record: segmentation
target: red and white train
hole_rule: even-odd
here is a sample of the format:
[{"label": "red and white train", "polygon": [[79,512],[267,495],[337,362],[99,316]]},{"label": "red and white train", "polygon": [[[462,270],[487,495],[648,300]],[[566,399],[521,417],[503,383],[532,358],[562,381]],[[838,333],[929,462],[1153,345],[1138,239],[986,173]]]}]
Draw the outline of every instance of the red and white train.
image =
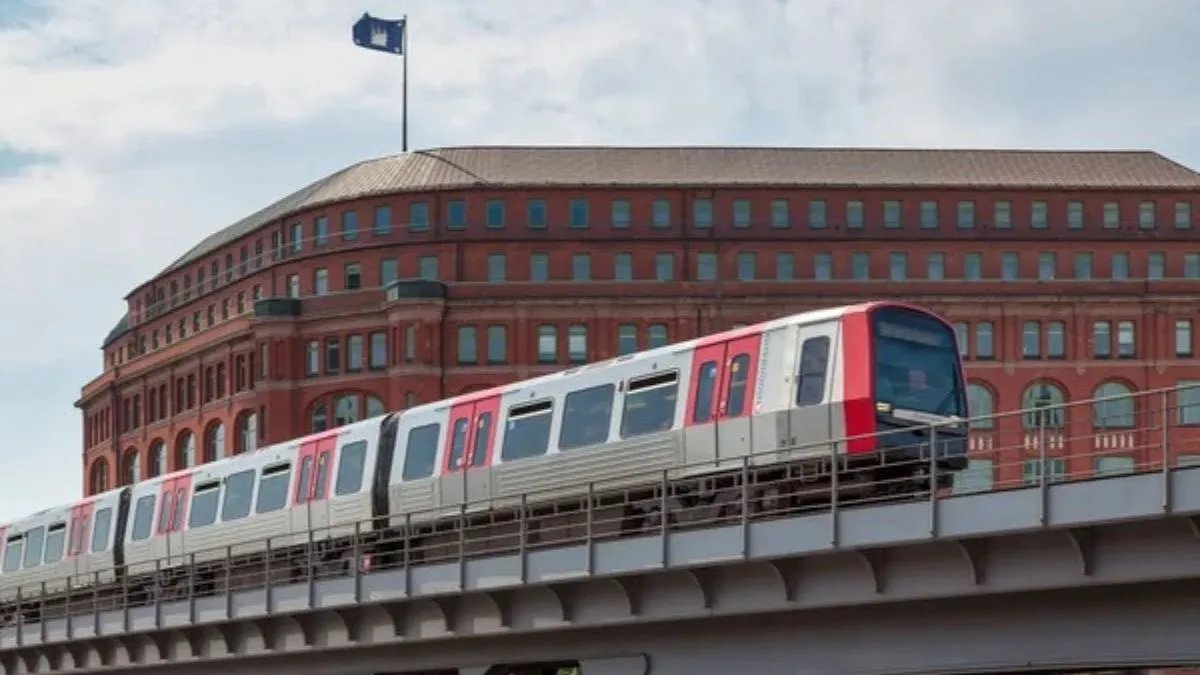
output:
[{"label": "red and white train", "polygon": [[[655,493],[664,472],[697,488],[690,493],[671,493],[691,508],[711,498],[713,482],[737,480],[750,454],[756,478],[786,470],[798,481],[829,473],[831,452],[847,463],[871,464],[881,476],[900,458],[928,458],[928,425],[938,423],[940,478],[966,465],[966,388],[953,329],[926,310],[893,302],[874,302],[803,313],[407,409],[146,480],[42,512],[0,528],[0,609],[41,589],[62,593],[70,576],[72,590],[95,592],[89,585],[164,588],[187,577],[180,571],[192,561],[288,556],[311,563],[306,548],[310,535],[331,552],[357,530],[377,543],[377,557],[396,553],[384,544],[389,530],[407,525],[433,536],[435,521],[510,508],[523,501],[526,506],[577,501],[591,490]],[[625,524],[656,516],[631,499],[614,506]],[[909,462],[902,470],[920,475],[928,460]],[[791,472],[797,464],[818,466],[822,471]],[[737,508],[738,504],[710,503],[714,509]]]}]

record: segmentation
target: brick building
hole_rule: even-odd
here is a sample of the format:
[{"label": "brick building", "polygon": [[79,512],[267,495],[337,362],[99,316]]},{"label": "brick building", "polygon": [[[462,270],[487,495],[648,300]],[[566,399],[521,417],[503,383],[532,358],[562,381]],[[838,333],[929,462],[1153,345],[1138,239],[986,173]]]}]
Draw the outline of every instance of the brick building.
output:
[{"label": "brick building", "polygon": [[[968,367],[973,414],[1015,409],[1036,400],[1077,400],[1200,379],[1193,324],[1200,291],[1200,250],[1196,229],[1200,174],[1154,153],[706,148],[493,148],[436,149],[363,162],[307,186],[205,239],[127,296],[128,311],[103,342],[104,371],[82,390],[85,490],[90,492],[378,413],[799,310],[885,296],[906,299],[939,311],[957,324]],[[1046,420],[1049,434],[1078,436],[1083,427],[1127,434],[1133,412],[1117,405],[1099,422],[1087,406]],[[991,429],[981,428],[974,481],[996,480],[987,464],[1021,464],[989,449]],[[1068,462],[1060,456],[1050,470],[1094,469]],[[1015,418],[1001,423],[1018,435],[1030,422]],[[1117,470],[1136,456],[1111,457]]]}]

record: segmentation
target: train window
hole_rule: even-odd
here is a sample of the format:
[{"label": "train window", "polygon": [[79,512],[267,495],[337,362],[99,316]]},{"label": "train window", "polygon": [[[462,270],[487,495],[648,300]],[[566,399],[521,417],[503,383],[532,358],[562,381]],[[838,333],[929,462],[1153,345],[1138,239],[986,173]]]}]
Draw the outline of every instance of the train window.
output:
[{"label": "train window", "polygon": [[698,373],[696,387],[696,394],[693,412],[693,418],[695,423],[703,423],[709,421],[712,417],[712,402],[715,389],[717,368],[717,362],[712,360],[702,363]]},{"label": "train window", "polygon": [[[109,541],[112,516],[112,508],[104,508],[96,513],[92,537],[91,552],[96,553],[107,550]],[[86,535],[86,524],[80,535],[82,536]]]},{"label": "train window", "polygon": [[65,523],[60,523],[51,526],[47,532],[44,557],[43,555],[44,562],[48,564],[58,562],[62,557],[65,539],[66,529]]},{"label": "train window", "polygon": [[173,508],[174,502],[174,492],[168,490],[163,492],[163,496],[160,509],[158,523],[158,530],[161,532],[170,532],[171,518],[174,512]]},{"label": "train window", "polygon": [[472,459],[472,465],[477,467],[483,465],[487,459],[488,447],[491,430],[492,416],[492,412],[485,412],[478,416],[477,428],[473,446]]},{"label": "train window", "polygon": [[302,458],[296,490],[296,503],[300,503],[307,500],[307,490],[310,483],[312,471],[313,457],[309,455]]},{"label": "train window", "polygon": [[502,457],[505,461],[514,460],[543,455],[547,452],[552,416],[552,402],[548,400],[515,406],[509,409],[502,450]]},{"label": "train window", "polygon": [[25,552],[23,564],[23,569],[27,569],[41,564],[45,532],[44,527],[40,526],[27,532],[25,536]]},{"label": "train window", "polygon": [[742,353],[734,357],[730,364],[729,380],[726,395],[727,401],[725,415],[729,417],[736,417],[741,415],[744,409],[750,362],[750,354]]},{"label": "train window", "polygon": [[229,476],[226,480],[221,515],[222,522],[228,522],[246,517],[250,512],[252,504],[256,471],[252,469],[247,469]]},{"label": "train window", "polygon": [[357,493],[361,488],[364,471],[367,442],[359,440],[343,447],[341,451],[335,489],[335,494],[339,496]]},{"label": "train window", "polygon": [[174,514],[170,530],[177,530],[182,527],[184,511],[187,503],[186,494],[183,488],[175,490],[175,507]]},{"label": "train window", "polygon": [[257,513],[265,513],[281,509],[286,505],[291,468],[290,463],[283,463],[263,469],[258,489]]},{"label": "train window", "polygon": [[437,444],[440,433],[440,424],[434,423],[411,429],[409,434],[405,450],[405,461],[402,477],[405,481],[427,478],[433,475],[437,454]]},{"label": "train window", "polygon": [[678,385],[678,374],[674,371],[630,380],[624,400],[621,434],[623,439],[651,433],[666,431],[672,427],[676,405]]},{"label": "train window", "polygon": [[466,442],[469,423],[469,417],[462,417],[454,421],[451,439],[451,450],[448,465],[451,469],[458,468],[462,462],[463,457],[466,449]]},{"label": "train window", "polygon": [[[142,497],[138,500],[135,509],[132,536],[133,541],[141,541],[146,539],[150,536],[152,525],[156,495],[150,494]],[[97,516],[97,525],[96,530],[100,530],[99,523],[99,516]],[[92,550],[96,550],[94,542]]]},{"label": "train window", "polygon": [[7,539],[4,553],[3,572],[13,572],[20,569],[23,547],[23,538],[19,535]]},{"label": "train window", "polygon": [[559,449],[570,449],[602,443],[608,439],[611,419],[614,389],[614,385],[606,384],[572,392],[565,397],[559,444]]},{"label": "train window", "polygon": [[192,501],[188,523],[188,529],[195,529],[209,525],[216,521],[220,494],[220,481],[210,481],[197,486]]},{"label": "train window", "polygon": [[317,499],[321,499],[325,498],[327,490],[326,484],[329,470],[328,466],[330,458],[330,451],[327,450],[320,453],[317,459],[317,466],[315,483],[312,494],[312,498]]},{"label": "train window", "polygon": [[807,339],[803,343],[798,371],[798,379],[796,399],[796,405],[800,407],[819,404],[824,398],[829,345],[830,341],[826,335]]}]

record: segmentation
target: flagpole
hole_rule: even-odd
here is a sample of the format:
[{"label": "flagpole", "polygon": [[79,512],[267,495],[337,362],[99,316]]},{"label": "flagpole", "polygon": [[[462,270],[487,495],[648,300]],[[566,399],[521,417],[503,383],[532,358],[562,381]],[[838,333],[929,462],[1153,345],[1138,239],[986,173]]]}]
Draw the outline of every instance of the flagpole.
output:
[{"label": "flagpole", "polygon": [[403,49],[402,89],[402,152],[407,153],[407,119],[408,115],[407,110],[407,80],[409,53],[409,27],[407,23],[407,17],[406,13],[403,17],[404,25],[402,51]]}]

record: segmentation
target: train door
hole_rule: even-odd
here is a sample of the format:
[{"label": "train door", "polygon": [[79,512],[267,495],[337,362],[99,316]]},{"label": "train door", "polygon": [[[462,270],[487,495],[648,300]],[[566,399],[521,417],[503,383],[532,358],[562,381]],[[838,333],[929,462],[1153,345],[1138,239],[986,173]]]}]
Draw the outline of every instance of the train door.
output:
[{"label": "train door", "polygon": [[451,408],[449,432],[443,457],[442,486],[442,504],[447,506],[460,504],[464,501],[474,503],[474,509],[487,508],[486,504],[479,503],[490,497],[490,467],[493,459],[499,403],[499,395],[458,404]]},{"label": "train door", "polygon": [[697,348],[693,362],[685,436],[689,462],[742,456],[749,453],[752,447],[751,421],[753,396],[761,335],[754,334],[714,343]]},{"label": "train door", "polygon": [[72,586],[78,586],[79,577],[87,577],[91,571],[90,558],[91,554],[90,537],[95,503],[90,501],[72,506],[68,522],[68,542],[66,554],[67,559],[70,563],[69,568],[74,578],[70,579]]},{"label": "train door", "polygon": [[190,492],[191,474],[186,474],[164,480],[160,485],[159,512],[156,537],[161,543],[163,550],[157,550],[153,553],[165,558],[164,564],[169,565],[183,564],[186,560],[183,537],[191,496]]},{"label": "train door", "polygon": [[329,495],[332,470],[336,456],[336,436],[330,436],[303,443],[298,456],[299,468],[293,494],[293,513],[306,513],[306,527],[295,531],[303,532],[307,529],[312,529],[314,539],[323,539],[329,537],[330,514]]},{"label": "train door", "polygon": [[[829,452],[828,446],[817,442],[829,439],[835,431],[832,421],[836,412],[830,402],[832,375],[836,372],[839,338],[839,322],[833,321],[819,324],[800,326],[797,333],[796,358],[793,364],[789,430],[792,446],[798,449],[788,454],[809,455]],[[865,358],[865,354],[860,357],[856,355],[843,367],[869,367],[867,363],[854,360]]]}]

